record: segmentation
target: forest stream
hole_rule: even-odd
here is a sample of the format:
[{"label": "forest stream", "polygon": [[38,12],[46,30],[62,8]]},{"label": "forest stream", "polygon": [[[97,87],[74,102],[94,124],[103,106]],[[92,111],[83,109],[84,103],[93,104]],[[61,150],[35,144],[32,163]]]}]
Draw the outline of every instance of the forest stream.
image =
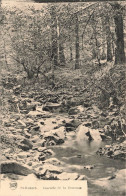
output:
[{"label": "forest stream", "polygon": [[[27,85],[25,85],[25,78],[23,86],[23,79],[18,79],[16,77],[16,82],[11,80],[15,77],[10,74],[3,73],[1,88],[3,92],[2,96],[3,102],[1,100],[2,110],[2,119],[1,140],[0,144],[2,154],[1,159],[1,180],[23,180],[27,179],[32,180],[87,180],[88,186],[88,196],[121,196],[125,196],[125,151],[124,132],[119,130],[120,123],[120,118],[118,112],[118,107],[110,103],[107,110],[99,108],[95,100],[96,97],[91,97],[88,91],[93,85],[93,81],[87,91],[88,101],[82,94],[83,102],[81,105],[81,94],[86,92],[85,88],[81,89],[77,89],[82,84],[76,82],[81,81],[82,75],[75,77],[79,71],[75,70],[74,75],[69,77],[69,69],[66,68],[66,73],[60,79],[61,70],[58,71],[60,82],[55,85],[63,83],[65,84],[58,88],[49,87],[47,82],[39,84],[38,76],[38,87],[36,83],[29,85],[28,81],[26,80]],[[6,7],[13,11],[13,6],[26,12],[30,10],[29,8],[34,6],[36,10],[40,10],[42,6],[46,6],[46,4],[33,3],[32,1],[13,1],[2,0],[2,8]],[[121,132],[121,135],[115,134],[117,137],[115,140],[111,137],[115,129]],[[72,86],[67,85],[68,83],[64,76],[74,79]],[[101,106],[107,99],[111,101],[111,97],[101,100]],[[93,101],[89,104],[90,97]],[[94,93],[98,96],[99,92]],[[96,77],[91,73],[92,77]],[[19,80],[22,82],[20,85]],[[2,37],[0,41],[2,43]],[[109,132],[107,129],[109,126]]]},{"label": "forest stream", "polygon": [[[39,134],[36,126],[36,133],[30,132],[31,136],[30,135],[29,141],[34,142],[32,149],[25,152],[19,151],[19,154],[13,154],[13,160],[20,162],[24,160],[27,165],[32,166],[29,168],[35,169],[35,174],[38,170],[38,178],[43,179],[58,179],[62,180],[67,179],[75,180],[77,179],[84,180],[84,179],[88,181],[88,190],[89,196],[101,196],[101,192],[103,196],[115,194],[113,195],[124,195],[124,189],[121,187],[123,179],[122,176],[122,171],[124,174],[125,161],[115,160],[105,156],[101,156],[96,154],[100,147],[105,147],[103,146],[108,145],[112,142],[110,141],[95,140],[89,141],[87,139],[77,138],[77,134],[78,129],[73,129],[75,130],[69,132],[64,132],[64,128],[63,126],[64,122],[70,123],[76,121],[72,117],[66,114],[53,113],[46,111],[41,110],[41,106],[37,106],[37,111],[30,111],[27,115],[27,120],[35,118],[36,120],[35,124],[39,124],[41,132]],[[56,144],[48,142],[55,142],[53,136],[55,137],[58,132],[60,138],[64,138],[64,142],[59,145],[54,145]],[[43,167],[43,163],[45,169],[50,171],[51,175],[42,174],[43,177],[41,177],[41,167]],[[42,139],[44,138],[40,139],[43,134],[43,129],[47,140],[45,145]],[[52,136],[52,134],[49,130],[59,131]],[[37,162],[33,162],[32,156],[36,157],[40,160],[34,160]],[[116,179],[116,175],[118,178],[118,172],[121,172],[121,177]],[[2,179],[5,180],[7,176],[4,173]],[[31,176],[30,180],[36,179],[35,176]],[[10,174],[9,178],[11,178],[16,177]],[[19,178],[20,179],[19,175],[15,175]],[[24,176],[23,179],[28,178]],[[44,118],[41,117],[42,114]],[[36,117],[38,116],[38,121]],[[65,138],[63,134],[65,133]],[[36,142],[36,137],[38,138]],[[114,184],[112,183],[114,179]],[[53,107],[53,103],[51,106]],[[44,147],[40,147],[44,145]],[[42,153],[45,152],[45,154]]]},{"label": "forest stream", "polygon": [[92,182],[100,178],[106,178],[106,179],[111,176],[113,177],[116,172],[120,170],[125,169],[125,161],[123,162],[120,160],[114,160],[106,157],[100,156],[96,154],[97,150],[101,147],[105,147],[103,146],[108,145],[112,142],[108,141],[81,141],[83,140],[77,141],[77,140],[75,132],[69,132],[67,135],[65,143],[63,144],[51,147],[55,154],[55,158],[64,163],[65,171],[65,172],[72,173],[78,173],[79,175],[83,175],[87,176],[88,180],[88,187],[89,195],[96,196],[101,196],[101,192],[103,196],[115,194],[113,195],[124,195],[124,192],[120,193],[120,188],[118,186],[118,181],[117,184],[115,182],[115,187],[118,187],[115,191],[115,188],[111,186],[111,190],[107,190],[104,186],[100,188],[99,186],[95,186]]}]

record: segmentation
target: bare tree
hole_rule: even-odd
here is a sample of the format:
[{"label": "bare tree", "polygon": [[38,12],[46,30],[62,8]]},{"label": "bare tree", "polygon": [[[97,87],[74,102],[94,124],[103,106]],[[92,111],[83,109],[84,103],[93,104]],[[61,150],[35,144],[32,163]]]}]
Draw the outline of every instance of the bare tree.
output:
[{"label": "bare tree", "polygon": [[60,66],[65,66],[66,62],[65,60],[64,49],[64,45],[63,41],[64,43],[63,35],[64,37],[62,30],[63,32],[63,28],[61,28],[61,23],[59,19],[58,21],[58,31],[59,33],[58,38],[59,44],[58,45],[59,49],[58,47],[59,57],[59,62]]},{"label": "bare tree", "polygon": [[79,25],[78,16],[79,15],[75,14],[75,28],[76,42],[75,46],[76,54],[75,67],[75,69],[79,69],[80,67],[80,61],[79,63],[80,59],[80,53],[79,40]]},{"label": "bare tree", "polygon": [[124,27],[123,22],[123,6],[122,8],[121,4],[117,3],[111,3],[112,6],[114,10],[114,19],[115,25],[116,41],[115,57],[115,64],[125,63],[125,59],[124,44],[124,36],[123,25]]},{"label": "bare tree", "polygon": [[106,34],[107,48],[107,61],[112,61],[112,41],[111,36],[110,25],[109,16],[107,15],[106,14],[105,21],[106,25],[105,23],[106,29]]},{"label": "bare tree", "polygon": [[51,17],[51,27],[52,41],[52,57],[54,65],[55,66],[59,65],[58,64],[58,48],[57,33],[57,24],[56,11],[56,7],[55,6],[51,6],[51,13],[50,11]]}]

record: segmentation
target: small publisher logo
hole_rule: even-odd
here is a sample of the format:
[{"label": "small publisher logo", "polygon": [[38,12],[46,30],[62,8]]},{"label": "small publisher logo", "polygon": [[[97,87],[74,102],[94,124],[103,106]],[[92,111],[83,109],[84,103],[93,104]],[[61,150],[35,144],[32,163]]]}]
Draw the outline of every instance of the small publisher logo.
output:
[{"label": "small publisher logo", "polygon": [[11,181],[10,184],[10,188],[11,190],[15,190],[17,187],[17,182],[15,181]]}]

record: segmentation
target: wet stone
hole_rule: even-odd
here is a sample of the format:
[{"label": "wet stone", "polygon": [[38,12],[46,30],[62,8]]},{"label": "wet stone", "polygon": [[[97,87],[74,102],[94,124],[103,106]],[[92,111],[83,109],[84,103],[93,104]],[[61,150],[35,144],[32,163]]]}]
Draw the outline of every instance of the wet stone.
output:
[{"label": "wet stone", "polygon": [[31,148],[28,146],[23,144],[18,146],[18,147],[24,151],[27,151]]},{"label": "wet stone", "polygon": [[61,108],[63,106],[61,104],[48,102],[48,104],[47,102],[45,106],[43,106],[43,111],[55,112]]},{"label": "wet stone", "polygon": [[77,173],[68,173],[64,172],[58,175],[57,176],[58,179],[61,180],[76,180],[80,177],[79,176]]},{"label": "wet stone", "polygon": [[12,173],[21,175],[25,175],[25,176],[33,172],[25,166],[22,165],[16,162],[12,161],[5,161],[7,162],[2,162],[1,165],[1,173]]},{"label": "wet stone", "polygon": [[27,139],[24,139],[20,142],[23,144],[28,146],[30,150],[33,146],[33,145],[31,141]]}]

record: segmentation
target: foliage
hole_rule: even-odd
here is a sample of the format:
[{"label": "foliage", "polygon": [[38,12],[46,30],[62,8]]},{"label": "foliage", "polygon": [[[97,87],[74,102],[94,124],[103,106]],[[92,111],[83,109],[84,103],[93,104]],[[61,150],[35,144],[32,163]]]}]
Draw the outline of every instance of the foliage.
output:
[{"label": "foliage", "polygon": [[[76,63],[78,68],[85,67],[89,61],[95,59],[99,66],[103,65],[102,64],[102,60],[107,61],[111,61],[115,59],[116,52],[115,51],[117,44],[114,19],[115,13],[114,4],[106,3],[100,3],[96,2],[94,3],[88,3],[85,5],[84,3],[76,4],[67,3],[59,4],[50,4],[39,10],[37,10],[33,7],[30,7],[27,11],[23,11],[15,8],[11,11],[7,11],[7,21],[9,24],[9,30],[13,48],[14,48],[13,57],[18,63],[22,65],[24,70],[27,74],[29,78],[38,77],[39,73],[42,73],[45,77],[45,75],[51,68],[54,73],[54,67],[60,66],[64,66],[69,65],[69,61],[73,63],[73,68],[76,68]],[[119,8],[119,13],[122,13]]]},{"label": "foliage", "polygon": [[46,21],[41,20],[41,16],[42,14],[44,18],[46,14],[47,13],[35,11],[33,8],[31,11],[32,13],[28,15],[20,10],[15,10],[11,16],[10,20],[12,23],[9,30],[10,30],[10,35],[12,43],[13,48],[15,52],[15,54],[13,57],[18,63],[22,65],[24,69],[27,73],[29,79],[35,77],[33,76],[38,77],[39,72],[42,72],[44,75],[45,69],[50,69],[50,67],[46,67],[45,65],[48,61],[50,64],[50,48],[49,31],[47,24],[46,26]]}]

